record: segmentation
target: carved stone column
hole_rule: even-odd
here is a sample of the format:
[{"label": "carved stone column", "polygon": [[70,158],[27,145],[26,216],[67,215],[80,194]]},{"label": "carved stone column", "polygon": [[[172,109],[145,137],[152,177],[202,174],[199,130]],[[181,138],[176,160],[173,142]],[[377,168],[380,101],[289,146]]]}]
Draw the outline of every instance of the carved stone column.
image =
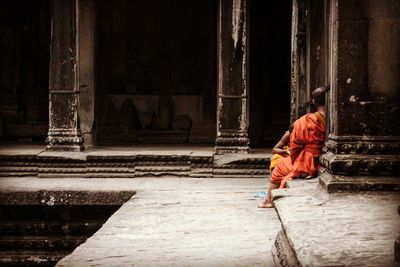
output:
[{"label": "carved stone column", "polygon": [[[370,37],[386,31],[382,21],[388,17],[384,14],[372,14],[377,10],[381,12],[386,10],[392,14],[391,7],[378,9],[367,5],[376,4],[363,1],[333,0],[331,4],[331,83],[329,113],[330,125],[328,139],[326,143],[326,153],[321,157],[321,161],[326,170],[322,173],[320,182],[329,191],[355,189],[365,190],[376,189],[399,189],[400,179],[394,177],[400,173],[400,160],[399,156],[400,142],[400,128],[396,118],[400,116],[399,103],[390,100],[398,98],[398,89],[400,85],[396,72],[381,74],[379,68],[372,69],[374,62],[380,62],[382,67],[389,64],[395,68],[400,66],[387,61],[399,60],[398,48],[391,50],[394,55],[388,55],[384,61],[382,51],[387,52],[396,40],[396,34],[392,33],[394,39],[386,40]],[[385,74],[385,82],[392,81],[385,93],[381,87],[383,83],[374,84],[374,79],[378,79]],[[398,19],[393,19],[389,26],[393,23],[398,23]],[[377,49],[383,49],[376,55],[374,54]]]},{"label": "carved stone column", "polygon": [[217,118],[217,127],[216,150],[218,154],[234,152],[248,152],[249,148],[248,129],[248,62],[248,13],[247,0],[220,0],[218,24],[218,83]]},{"label": "carved stone column", "polygon": [[79,48],[78,50],[79,42],[78,32],[79,22],[79,0],[57,0],[52,2],[52,26],[50,70],[49,91],[49,129],[48,136],[46,140],[47,144],[46,150],[53,151],[81,151],[83,142],[80,131],[78,114],[79,106]]}]

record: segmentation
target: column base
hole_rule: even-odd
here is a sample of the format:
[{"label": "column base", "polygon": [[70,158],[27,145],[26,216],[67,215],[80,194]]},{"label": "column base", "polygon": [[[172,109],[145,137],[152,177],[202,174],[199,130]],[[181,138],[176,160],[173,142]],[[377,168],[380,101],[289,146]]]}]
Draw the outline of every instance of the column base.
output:
[{"label": "column base", "polygon": [[82,134],[83,142],[83,149],[85,150],[89,150],[93,149],[94,143],[93,138],[94,140],[93,135],[93,133],[89,132],[91,133],[84,133]]},{"label": "column base", "polygon": [[216,146],[215,149],[215,153],[218,154],[235,153],[241,153],[246,154],[249,152],[250,148],[247,146]]},{"label": "column base", "polygon": [[74,152],[80,152],[85,150],[83,146],[77,146],[79,145],[74,146],[66,145],[47,145],[45,150],[48,151],[57,151]]},{"label": "column base", "polygon": [[48,136],[46,140],[47,145],[46,147],[46,151],[64,151],[79,152],[84,150],[83,141],[83,139],[80,134],[79,131],[73,130],[61,130],[63,131],[58,131],[54,132],[50,131]]},{"label": "column base", "polygon": [[400,156],[391,154],[392,155],[372,154],[337,154],[330,152],[328,152],[320,157],[320,161],[325,168],[331,173],[341,175],[368,175],[377,176],[375,175],[384,176],[386,175],[391,176],[397,176],[400,172]]},{"label": "column base", "polygon": [[392,176],[363,176],[359,175],[351,176],[338,175],[332,174],[326,171],[327,170],[322,170],[322,174],[320,174],[319,179],[319,183],[321,187],[329,193],[342,192],[372,191],[400,191],[400,177]]},{"label": "column base", "polygon": [[248,139],[247,133],[229,132],[223,132],[225,133],[220,133],[216,140],[216,144],[215,149],[216,154],[233,153],[248,153],[250,149],[249,146],[249,137]]}]

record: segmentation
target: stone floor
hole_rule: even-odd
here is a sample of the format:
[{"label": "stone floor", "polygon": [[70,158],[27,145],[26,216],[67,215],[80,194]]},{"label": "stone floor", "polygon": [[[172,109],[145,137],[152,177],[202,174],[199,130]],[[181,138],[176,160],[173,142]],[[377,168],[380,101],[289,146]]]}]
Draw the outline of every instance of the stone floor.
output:
[{"label": "stone floor", "polygon": [[[398,214],[400,199],[398,192],[327,193],[318,188],[318,179],[306,180],[294,180],[288,183],[289,189],[273,190],[275,209],[256,209],[257,199],[253,196],[257,192],[266,189],[266,179],[226,178],[212,179],[190,178],[137,178],[133,179],[37,178],[22,177],[18,178],[0,178],[0,188],[3,193],[16,192],[59,191],[111,192],[136,191],[135,195],[128,201],[105,223],[103,227],[70,255],[59,262],[58,266],[271,266],[275,266],[270,253],[278,231],[283,230],[291,251],[294,251],[296,266],[400,266],[394,262],[394,241],[400,234],[400,218]],[[285,257],[285,251],[280,251],[280,256]]]},{"label": "stone floor", "polygon": [[273,190],[273,195],[276,199],[274,202],[286,237],[296,256],[300,266],[400,266],[400,263],[395,263],[394,256],[394,242],[400,235],[400,217],[398,213],[400,202],[400,194],[396,192],[369,192],[335,193],[329,194],[317,187],[318,179],[313,179],[308,181],[300,180],[289,183],[290,189]]},{"label": "stone floor", "polygon": [[104,225],[99,231],[71,254],[59,262],[58,266],[233,266],[274,266],[270,251],[277,233],[281,228],[278,217],[273,209],[265,210],[257,209],[257,200],[254,196],[257,191],[265,190],[267,179],[211,179],[165,178],[105,179],[87,179],[1,178],[0,185],[3,191],[71,190],[92,190],[96,191],[121,190],[136,190],[136,195],[119,209]]}]

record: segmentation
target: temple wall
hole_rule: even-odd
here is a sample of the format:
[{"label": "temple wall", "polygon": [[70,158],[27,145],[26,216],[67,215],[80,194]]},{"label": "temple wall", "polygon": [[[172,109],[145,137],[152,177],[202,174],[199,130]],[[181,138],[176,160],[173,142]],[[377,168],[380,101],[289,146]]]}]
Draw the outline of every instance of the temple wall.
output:
[{"label": "temple wall", "polygon": [[371,93],[376,93],[391,100],[400,100],[400,10],[400,2],[395,0],[368,0],[366,10],[369,23],[368,36],[368,83]]}]

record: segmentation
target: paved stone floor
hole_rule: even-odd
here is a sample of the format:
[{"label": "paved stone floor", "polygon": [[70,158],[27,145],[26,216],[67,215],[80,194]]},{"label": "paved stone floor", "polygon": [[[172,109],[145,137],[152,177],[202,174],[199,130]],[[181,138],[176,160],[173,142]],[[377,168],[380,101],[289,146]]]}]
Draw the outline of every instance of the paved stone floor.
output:
[{"label": "paved stone floor", "polygon": [[317,181],[310,181],[308,186],[295,187],[288,190],[275,190],[273,194],[283,196],[275,201],[276,208],[282,223],[283,228],[289,241],[296,253],[298,261],[304,266],[400,266],[394,262],[394,241],[400,234],[400,218],[397,211],[400,204],[400,194],[396,192],[377,192],[341,193],[329,194],[311,186]]},{"label": "paved stone floor", "polygon": [[274,210],[256,209],[257,201],[253,196],[257,191],[264,190],[267,183],[266,179],[211,179],[165,178],[105,179],[66,179],[20,178],[16,179],[2,178],[0,182],[0,187],[4,190],[20,191],[29,190],[123,190],[136,190],[137,194],[114,214],[97,233],[60,262],[57,266],[254,266],[274,266],[270,251],[277,233],[280,229],[280,223]]}]

